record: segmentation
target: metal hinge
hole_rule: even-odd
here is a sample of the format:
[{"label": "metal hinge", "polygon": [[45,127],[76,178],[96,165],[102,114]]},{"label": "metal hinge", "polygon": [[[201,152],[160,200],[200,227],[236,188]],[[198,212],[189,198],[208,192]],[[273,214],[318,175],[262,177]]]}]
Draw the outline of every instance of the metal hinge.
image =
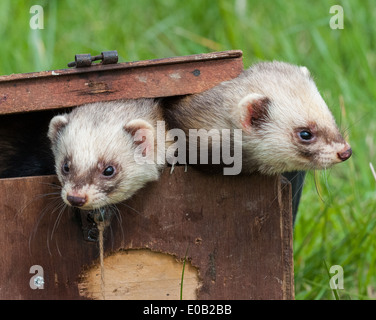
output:
[{"label": "metal hinge", "polygon": [[118,61],[118,54],[116,50],[112,50],[114,51],[109,51],[101,52],[101,54],[96,56],[91,57],[91,54],[79,54],[75,55],[75,61],[68,63],[68,67],[74,67],[78,68],[85,67],[89,67],[91,66],[93,61],[95,61],[102,60],[101,64],[116,64]]}]

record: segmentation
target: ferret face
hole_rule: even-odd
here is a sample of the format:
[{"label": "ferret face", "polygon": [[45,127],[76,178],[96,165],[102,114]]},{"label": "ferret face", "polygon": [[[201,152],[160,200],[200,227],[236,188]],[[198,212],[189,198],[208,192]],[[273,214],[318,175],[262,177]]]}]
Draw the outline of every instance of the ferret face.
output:
[{"label": "ferret face", "polygon": [[[258,148],[261,152],[261,156],[257,159],[260,164],[260,171],[272,174],[298,170],[325,169],[330,167],[335,164],[346,160],[351,156],[352,151],[349,145],[343,138],[334,124],[328,126],[318,121],[308,120],[300,122],[295,119],[286,128],[273,122],[274,126],[269,124],[264,126],[264,132]],[[268,143],[268,149],[262,144]]]},{"label": "ferret face", "polygon": [[[274,75],[265,82],[265,87],[261,86],[260,93],[248,95],[238,104],[243,112],[242,125],[246,132],[243,150],[249,150],[252,154],[253,159],[257,162],[262,173],[271,174],[299,170],[324,169],[348,159],[352,153],[350,146],[344,139],[339,131],[332,115],[317,89],[307,69],[285,64],[278,66],[283,69],[284,73],[278,76],[278,68],[273,70]],[[289,71],[292,77],[288,77],[289,73],[285,69],[295,68]]]},{"label": "ferret face", "polygon": [[102,115],[96,118],[89,106],[79,107],[71,113],[53,118],[50,124],[49,134],[55,159],[56,172],[62,186],[61,197],[66,204],[88,210],[96,209],[108,205],[120,202],[130,197],[148,182],[158,179],[159,172],[156,164],[137,163],[134,156],[139,144],[134,141],[134,133],[139,129],[145,128],[152,129],[145,120],[137,120],[124,123],[116,116],[108,119]]}]

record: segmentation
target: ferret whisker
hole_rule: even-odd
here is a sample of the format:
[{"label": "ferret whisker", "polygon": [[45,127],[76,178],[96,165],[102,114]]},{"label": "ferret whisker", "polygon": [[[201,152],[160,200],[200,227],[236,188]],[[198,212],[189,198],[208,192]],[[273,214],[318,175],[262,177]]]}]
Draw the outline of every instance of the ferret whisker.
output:
[{"label": "ferret whisker", "polygon": [[[122,218],[119,210],[116,205],[111,205],[107,207],[110,210],[111,214],[115,216],[121,231],[122,237],[122,244],[124,241],[124,236],[122,224]],[[111,240],[112,249],[114,246],[114,236],[113,231],[112,224],[110,224]]]},{"label": "ferret whisker", "polygon": [[340,132],[345,139],[347,139],[348,138],[351,127],[349,124],[348,126],[344,127],[341,126],[339,130],[340,130]]},{"label": "ferret whisker", "polygon": [[113,215],[114,214],[116,217],[116,218],[120,224],[122,223],[122,219],[120,211],[117,207],[116,205],[111,205],[110,204],[109,209]]},{"label": "ferret whisker", "polygon": [[56,230],[60,222],[63,211],[64,212],[66,205],[66,204],[62,202],[58,202],[60,203],[54,208],[54,210],[50,213],[53,214],[57,211],[58,211],[57,217],[55,220],[51,233],[49,231],[50,228],[48,228],[48,230],[47,235],[50,234],[50,236],[47,236],[47,244],[48,251],[51,257],[52,255],[52,253],[50,249],[50,242],[53,238],[54,233]]},{"label": "ferret whisker", "polygon": [[63,256],[60,250],[57,239],[56,237],[55,242],[55,246],[60,257],[64,257]]},{"label": "ferret whisker", "polygon": [[326,186],[329,191],[330,191],[329,186],[328,177],[329,179],[330,172],[330,168],[326,168],[322,171],[324,171],[325,183]]},{"label": "ferret whisker", "polygon": [[329,179],[328,179],[330,175],[331,171],[331,168],[326,168],[323,170],[324,180],[325,186],[328,193],[329,201],[333,201],[331,200],[332,198],[332,194],[329,183]]},{"label": "ferret whisker", "polygon": [[[294,194],[292,194],[292,202],[294,202],[294,201],[299,194],[302,189],[303,189],[304,185],[304,180],[303,183],[299,184],[299,186],[297,190],[296,190]],[[296,177],[298,177],[300,173],[298,171],[295,176],[291,179],[291,182],[296,179],[298,178]]]},{"label": "ferret whisker", "polygon": [[301,183],[295,193],[295,194],[292,195],[292,202],[294,202],[294,201],[299,194],[303,188],[304,187],[304,183],[302,183],[302,185]]},{"label": "ferret whisker", "polygon": [[122,205],[136,213],[136,214],[141,215],[143,214],[134,208],[125,203],[121,203],[121,205]]},{"label": "ferret whisker", "polygon": [[43,210],[41,212],[33,228],[29,237],[29,253],[31,256],[31,246],[34,239],[37,231],[41,222],[45,216],[48,211],[49,213],[51,208],[53,209],[52,212],[54,212],[58,206],[57,203],[60,203],[60,199],[53,199],[53,201],[47,203],[47,204]]},{"label": "ferret whisker", "polygon": [[[292,194],[292,199],[291,197],[292,202],[293,202],[303,188],[304,187],[304,183],[303,183],[301,184],[300,184],[298,189],[297,190],[296,189],[294,194]],[[286,177],[284,178],[288,179],[291,184],[296,179],[297,179],[300,174],[300,173],[298,170],[295,175],[290,179],[289,179]],[[286,183],[287,184],[282,185],[281,190],[282,191],[290,185]],[[278,196],[276,196],[271,202],[272,205],[278,198]]]},{"label": "ferret whisker", "polygon": [[116,205],[114,205],[112,206],[114,214],[117,220],[118,224],[120,227],[120,231],[122,236],[122,240],[121,243],[123,243],[125,238],[124,236],[124,232],[122,222],[122,218],[121,213],[119,209]]},{"label": "ferret whisker", "polygon": [[355,126],[355,125],[359,125],[359,123],[360,123],[366,118],[374,116],[372,112],[367,112],[367,113],[358,119],[357,119],[352,123],[348,125],[349,129]]},{"label": "ferret whisker", "polygon": [[117,205],[125,206],[126,208],[131,209],[131,210],[139,215],[141,215],[143,214],[134,208],[130,206],[123,201],[124,202],[117,203]]},{"label": "ferret whisker", "polygon": [[369,116],[373,117],[372,116],[371,112],[367,112],[366,114],[355,121],[353,123],[349,124],[345,127],[341,127],[340,131],[347,140],[349,133],[349,132],[352,128],[359,124],[363,120]]},{"label": "ferret whisker", "polygon": [[50,240],[54,239],[53,238],[54,233],[56,230],[59,224],[60,224],[61,218],[65,209],[67,205],[65,203],[61,203],[59,210],[60,209],[54,224],[51,233]]},{"label": "ferret whisker", "polygon": [[314,178],[314,182],[316,191],[320,199],[324,204],[325,202],[324,198],[323,198],[320,189],[321,191],[320,185],[318,181],[317,172],[317,170],[313,170]]},{"label": "ferret whisker", "polygon": [[[32,199],[25,204],[17,213],[14,217],[15,219],[19,217],[24,211],[27,208],[34,202],[41,199],[54,195],[61,197],[60,196],[60,192],[50,192],[52,193],[48,193],[38,194],[34,195]],[[50,197],[51,199],[55,198],[59,198],[57,197]]]},{"label": "ferret whisker", "polygon": [[44,198],[46,197],[50,197],[50,199],[57,199],[57,198],[61,199],[61,195],[60,192],[50,192],[52,193],[40,194],[35,196],[36,199],[34,200],[39,200]]},{"label": "ferret whisker", "polygon": [[[108,213],[109,217],[115,216],[119,226],[120,226],[120,230],[122,237],[122,244],[124,241],[124,232],[122,222],[122,215],[117,205],[121,204],[122,203],[118,203],[116,204],[110,204],[105,206],[100,209],[95,209],[94,211],[94,215],[98,215],[103,213],[103,211]],[[112,246],[113,248],[114,244],[114,239],[112,225],[110,222],[109,226],[111,234]]]},{"label": "ferret whisker", "polygon": [[62,189],[61,185],[55,183],[47,182],[38,182],[39,184],[48,186],[54,188],[62,190],[60,189]]},{"label": "ferret whisker", "polygon": [[[271,202],[270,201],[270,205],[271,207],[274,203],[274,202],[278,200],[278,196],[277,194]],[[282,184],[281,191],[284,191],[285,188],[288,188],[289,184],[285,183],[287,184]],[[300,173],[297,173],[291,180],[291,181],[295,179],[298,175]]]}]

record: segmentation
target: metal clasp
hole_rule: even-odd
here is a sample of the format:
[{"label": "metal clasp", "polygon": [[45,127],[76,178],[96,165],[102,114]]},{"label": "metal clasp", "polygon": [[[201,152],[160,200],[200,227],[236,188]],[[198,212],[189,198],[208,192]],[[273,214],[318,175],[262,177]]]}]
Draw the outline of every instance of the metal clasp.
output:
[{"label": "metal clasp", "polygon": [[101,64],[116,64],[118,61],[118,54],[116,50],[112,50],[114,51],[109,51],[101,52],[101,54],[92,57],[91,54],[79,54],[75,55],[75,61],[68,63],[68,67],[74,67],[78,68],[85,67],[89,67],[91,66],[93,61],[95,61],[102,60]]},{"label": "metal clasp", "polygon": [[113,216],[113,211],[107,208],[102,208],[94,210],[81,210],[77,208],[73,209],[79,220],[82,228],[84,240],[91,242],[97,242],[99,235],[99,231],[97,226],[98,222],[104,222],[106,229],[110,226]]}]

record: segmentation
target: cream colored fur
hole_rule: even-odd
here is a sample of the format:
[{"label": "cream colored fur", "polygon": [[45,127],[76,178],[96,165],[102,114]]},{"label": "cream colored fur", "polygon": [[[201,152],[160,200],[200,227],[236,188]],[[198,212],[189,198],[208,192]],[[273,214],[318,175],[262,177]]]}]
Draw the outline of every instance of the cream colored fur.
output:
[{"label": "cream colored fur", "polygon": [[[239,77],[221,84],[205,92],[185,97],[180,102],[167,108],[166,115],[170,122],[186,131],[192,128],[214,129],[233,129],[240,128],[244,130],[242,141],[233,142],[242,145],[243,155],[243,172],[259,171],[266,174],[273,174],[287,171],[317,169],[323,169],[341,161],[336,154],[351,148],[341,135],[330,111],[320,94],[307,68],[276,61],[258,63],[242,73]],[[249,110],[248,106],[254,104],[256,100],[267,98],[269,102],[265,111],[265,118],[256,126],[250,123],[244,125],[244,119],[247,119]],[[299,140],[298,132],[299,128],[312,128],[317,132],[315,141],[308,144]]]},{"label": "cream colored fur", "polygon": [[[139,144],[135,143],[133,130],[138,129],[150,130],[152,134],[156,135],[156,125],[158,120],[162,120],[161,108],[153,99],[140,99],[101,103],[95,103],[75,108],[71,113],[57,116],[51,120],[48,135],[52,143],[52,149],[55,157],[56,171],[62,186],[62,198],[68,204],[67,196],[87,197],[87,201],[81,209],[91,209],[122,201],[130,197],[146,184],[147,182],[157,180],[164,165],[154,163],[136,163],[134,155]],[[109,165],[116,167],[116,174],[113,178],[105,177],[100,173]],[[69,163],[70,171],[67,175],[62,172],[62,167],[65,162]],[[149,146],[156,153],[157,149]],[[151,143],[156,143],[156,138]]]}]

